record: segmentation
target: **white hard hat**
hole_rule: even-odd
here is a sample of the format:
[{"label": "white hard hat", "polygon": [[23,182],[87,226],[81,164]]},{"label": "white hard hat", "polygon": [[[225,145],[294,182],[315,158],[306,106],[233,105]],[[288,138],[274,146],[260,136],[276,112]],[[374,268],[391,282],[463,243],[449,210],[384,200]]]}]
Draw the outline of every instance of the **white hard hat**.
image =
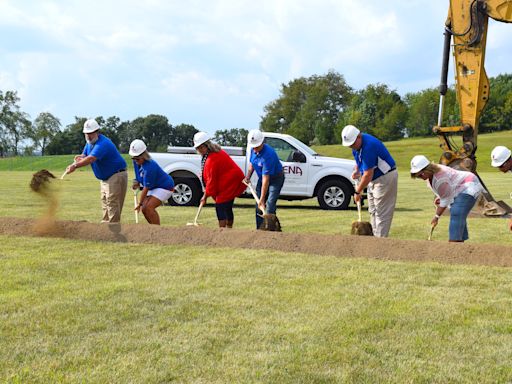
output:
[{"label": "white hard hat", "polygon": [[139,156],[147,150],[147,146],[146,145],[142,140],[138,139],[131,141],[131,143],[129,149],[129,154],[132,158],[133,157]]},{"label": "white hard hat", "polygon": [[83,133],[91,133],[96,131],[100,129],[100,127],[96,121],[97,120],[91,119],[89,119],[85,121],[83,128]]},{"label": "white hard hat", "polygon": [[501,166],[510,158],[511,154],[511,150],[504,146],[496,146],[493,150],[491,154],[491,165],[494,167],[499,167]]},{"label": "white hard hat", "polygon": [[249,132],[248,137],[248,145],[252,148],[258,147],[259,146],[263,143],[264,139],[264,135],[263,134],[260,130],[254,129]]},{"label": "white hard hat", "polygon": [[195,149],[196,148],[203,144],[209,140],[210,140],[210,136],[205,132],[197,132],[194,136],[193,141]]},{"label": "white hard hat", "polygon": [[342,141],[342,145],[347,147],[351,146],[355,142],[357,138],[360,133],[359,129],[352,125],[348,125],[343,128],[341,135]]},{"label": "white hard hat", "polygon": [[410,172],[411,174],[415,174],[421,171],[425,168],[430,164],[430,161],[423,155],[417,155],[412,158],[411,163],[411,168]]}]

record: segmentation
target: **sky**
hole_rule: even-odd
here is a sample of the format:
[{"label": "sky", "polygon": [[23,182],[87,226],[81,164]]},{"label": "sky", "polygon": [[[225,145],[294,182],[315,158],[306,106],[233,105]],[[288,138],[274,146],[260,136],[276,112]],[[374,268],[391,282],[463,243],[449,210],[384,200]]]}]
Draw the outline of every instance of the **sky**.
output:
[{"label": "sky", "polygon": [[[448,10],[448,0],[157,0],[60,0],[0,0],[0,91],[18,91],[21,110],[30,114],[33,121],[40,112],[49,112],[59,118],[63,127],[74,122],[74,117],[117,116],[123,121],[152,114],[166,115],[172,125],[189,124],[209,133],[222,129],[258,127],[266,105],[280,96],[281,86],[297,78],[326,74],[330,69],[340,73],[351,87],[357,90],[374,83],[384,83],[402,95],[439,85],[444,24]],[[490,20],[486,56],[486,69],[489,76],[512,72],[512,26]]]}]

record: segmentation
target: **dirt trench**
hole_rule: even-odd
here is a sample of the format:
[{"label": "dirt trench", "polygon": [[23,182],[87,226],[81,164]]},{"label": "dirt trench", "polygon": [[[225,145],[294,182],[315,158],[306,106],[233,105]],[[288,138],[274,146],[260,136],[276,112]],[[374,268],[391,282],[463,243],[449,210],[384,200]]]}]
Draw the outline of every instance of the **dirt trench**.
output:
[{"label": "dirt trench", "polygon": [[467,244],[417,240],[381,239],[367,236],[331,235],[303,233],[270,232],[251,230],[227,229],[185,226],[181,227],[171,227],[130,224],[113,225],[105,224],[95,224],[81,221],[55,221],[48,218],[38,219],[15,218],[3,217],[0,221],[0,234],[12,236],[38,236],[97,241],[158,244],[163,245],[185,245],[250,249],[265,249],[313,255],[329,255],[341,257],[356,257],[385,260],[424,262],[435,262],[451,264],[462,264],[512,267],[512,247],[499,245]]}]

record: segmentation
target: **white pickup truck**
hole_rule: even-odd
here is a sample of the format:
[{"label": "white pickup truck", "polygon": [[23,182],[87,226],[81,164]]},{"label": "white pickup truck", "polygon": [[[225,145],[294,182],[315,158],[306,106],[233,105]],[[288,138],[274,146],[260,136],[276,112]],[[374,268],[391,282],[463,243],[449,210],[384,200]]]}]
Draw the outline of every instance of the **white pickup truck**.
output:
[{"label": "white pickup truck", "polygon": [[[355,162],[351,160],[321,156],[308,146],[290,135],[264,132],[265,142],[275,149],[282,163],[285,176],[285,182],[281,191],[280,199],[291,200],[298,200],[311,198],[316,196],[322,209],[335,210],[345,209],[349,206],[354,189],[354,183],[351,178]],[[202,185],[199,177],[201,170],[201,157],[192,147],[169,147],[168,153],[150,153],[151,157],[161,166],[163,170],[172,176],[175,182],[175,190],[168,202],[172,205],[189,206],[198,204],[202,194]],[[232,147],[222,147],[246,174],[251,148]],[[252,181],[254,186],[258,180],[255,172]]]}]

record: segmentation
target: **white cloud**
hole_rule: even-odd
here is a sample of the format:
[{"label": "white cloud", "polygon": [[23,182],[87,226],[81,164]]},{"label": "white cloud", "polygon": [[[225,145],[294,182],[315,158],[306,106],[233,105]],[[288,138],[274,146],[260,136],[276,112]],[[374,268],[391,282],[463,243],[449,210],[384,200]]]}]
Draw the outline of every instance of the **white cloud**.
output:
[{"label": "white cloud", "polygon": [[[331,68],[340,72],[352,87],[361,88],[370,83],[383,82],[403,93],[437,85],[441,62],[442,31],[449,4],[444,0],[260,0],[190,0],[186,2],[175,0],[108,0],[92,3],[79,0],[23,2],[11,0],[0,0],[0,32],[10,36],[9,44],[0,44],[0,89],[19,89],[24,107],[28,104],[32,114],[50,106],[66,125],[76,115],[93,114],[96,109],[104,115],[117,114],[124,120],[145,113],[170,113],[185,122],[195,120],[204,129],[217,124],[213,119],[221,119],[223,127],[248,125],[255,128],[264,105],[277,96],[281,85],[301,76],[324,74]],[[491,22],[489,33],[487,63],[489,76],[508,70],[510,61],[510,24]]]}]

